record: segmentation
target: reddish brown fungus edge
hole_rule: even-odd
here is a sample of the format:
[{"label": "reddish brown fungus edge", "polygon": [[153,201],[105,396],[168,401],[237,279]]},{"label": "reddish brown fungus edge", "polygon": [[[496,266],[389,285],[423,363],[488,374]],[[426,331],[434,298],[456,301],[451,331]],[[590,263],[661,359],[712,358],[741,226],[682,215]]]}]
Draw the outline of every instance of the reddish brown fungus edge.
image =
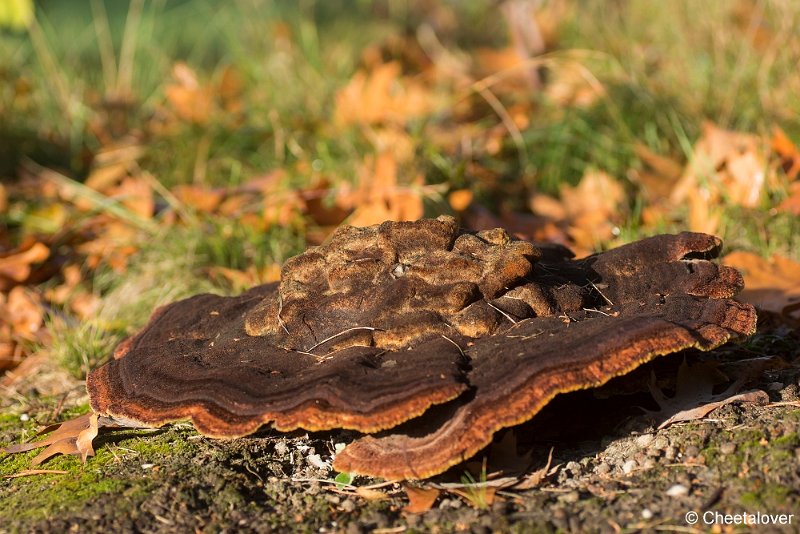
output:
[{"label": "reddish brown fungus edge", "polygon": [[599,387],[616,377],[626,375],[638,367],[659,357],[692,348],[704,351],[712,350],[735,338],[752,335],[755,331],[757,316],[752,305],[730,301],[723,326],[709,325],[699,328],[702,333],[709,336],[705,341],[697,341],[685,328],[678,326],[662,331],[662,335],[652,342],[669,343],[654,350],[644,350],[640,345],[629,346],[607,359],[599,357],[590,365],[577,369],[554,369],[542,375],[534,376],[519,388],[494,401],[495,411],[479,414],[470,424],[468,430],[459,441],[458,451],[444,447],[433,448],[424,456],[425,464],[410,465],[393,461],[380,453],[380,440],[370,436],[365,436],[347,446],[334,460],[333,467],[338,471],[393,480],[422,479],[432,477],[470,458],[490,444],[496,431],[529,421],[558,394]]},{"label": "reddish brown fungus edge", "polygon": [[140,403],[129,401],[122,407],[114,399],[119,398],[109,387],[108,364],[91,372],[87,377],[86,386],[92,408],[96,413],[132,423],[145,427],[155,428],[182,421],[190,421],[200,434],[213,438],[228,439],[243,437],[255,432],[262,426],[270,424],[279,431],[285,432],[300,428],[310,431],[322,431],[336,429],[354,430],[365,433],[373,433],[389,429],[421,415],[432,406],[454,400],[468,387],[464,384],[451,384],[445,387],[439,387],[419,396],[389,407],[366,413],[350,412],[333,408],[312,400],[287,413],[266,411],[254,416],[240,416],[225,412],[225,418],[215,416],[212,408],[200,402],[186,405],[164,406],[157,409],[148,409]]}]

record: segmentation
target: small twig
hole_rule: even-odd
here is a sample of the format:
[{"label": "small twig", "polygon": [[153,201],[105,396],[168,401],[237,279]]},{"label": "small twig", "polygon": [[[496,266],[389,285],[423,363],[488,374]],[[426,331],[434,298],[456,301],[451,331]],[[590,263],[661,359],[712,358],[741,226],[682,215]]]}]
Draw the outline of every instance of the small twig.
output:
[{"label": "small twig", "polygon": [[282,295],[281,295],[279,291],[278,297],[279,303],[279,307],[277,313],[277,317],[279,325],[281,326],[287,335],[289,335],[289,332],[282,319],[281,316],[283,305]]},{"label": "small twig", "polygon": [[47,474],[66,474],[69,472],[64,470],[42,469],[32,469],[19,472],[15,474],[3,475],[3,478],[8,479]]},{"label": "small twig", "polygon": [[466,356],[462,348],[454,341],[448,337],[443,334],[440,334],[441,336],[455,346],[459,351],[462,357],[466,357]]},{"label": "small twig", "polygon": [[614,306],[614,303],[605,295],[600,290],[595,283],[590,280],[589,282],[592,286],[604,299],[610,306]]},{"label": "small twig", "polygon": [[502,315],[507,319],[513,324],[517,324],[517,321],[515,320],[508,314],[496,306],[487,301],[486,302],[490,307],[494,309]]},{"label": "small twig", "polygon": [[325,339],[319,342],[308,349],[309,352],[331,340],[346,334],[353,331],[362,330],[375,331],[380,329],[373,327],[353,327],[344,330]]}]

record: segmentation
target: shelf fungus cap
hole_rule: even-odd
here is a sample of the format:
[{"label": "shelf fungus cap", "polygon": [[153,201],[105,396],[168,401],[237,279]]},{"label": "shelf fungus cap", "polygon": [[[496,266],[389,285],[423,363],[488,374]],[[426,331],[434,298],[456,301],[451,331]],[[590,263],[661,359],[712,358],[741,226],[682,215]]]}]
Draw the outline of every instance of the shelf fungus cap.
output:
[{"label": "shelf fungus cap", "polygon": [[514,239],[501,229],[475,233],[462,231],[450,216],[412,222],[389,222],[365,228],[342,227],[325,243],[285,262],[279,283],[258,286],[236,297],[200,295],[159,308],[142,331],[120,344],[111,361],[90,373],[86,381],[93,409],[101,414],[152,427],[188,418],[202,434],[217,437],[244,437],[267,423],[280,430],[350,428],[365,433],[336,457],[337,470],[391,478],[424,478],[438,473],[480,451],[499,429],[529,420],[556,394],[599,385],[659,355],[694,347],[708,349],[754,330],[754,309],[729,299],[743,286],[739,273],[711,262],[722,244],[712,236],[688,233],[655,237],[577,261],[565,253],[547,254],[531,243]]}]

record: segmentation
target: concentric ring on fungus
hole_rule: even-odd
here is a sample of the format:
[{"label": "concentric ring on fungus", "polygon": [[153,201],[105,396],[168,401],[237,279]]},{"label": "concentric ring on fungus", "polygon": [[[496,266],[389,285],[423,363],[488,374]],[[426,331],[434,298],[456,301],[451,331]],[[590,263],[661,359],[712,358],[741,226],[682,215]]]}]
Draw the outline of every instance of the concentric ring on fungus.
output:
[{"label": "concentric ring on fungus", "polygon": [[188,418],[201,433],[215,437],[242,437],[269,423],[279,430],[348,428],[367,434],[349,445],[334,460],[337,470],[396,479],[430,477],[471,456],[489,443],[497,430],[529,420],[558,393],[598,386],[658,356],[692,347],[707,350],[755,331],[755,309],[730,299],[744,285],[738,271],[711,262],[722,246],[718,237],[694,233],[657,236],[575,261],[566,250],[511,239],[502,229],[474,233],[461,231],[451,217],[413,222],[389,222],[367,228],[341,227],[324,246],[312,248],[285,263],[279,284],[260,285],[235,298],[202,294],[158,309],[142,332],[120,344],[111,362],[90,373],[87,383],[93,409],[100,414],[152,427]]}]

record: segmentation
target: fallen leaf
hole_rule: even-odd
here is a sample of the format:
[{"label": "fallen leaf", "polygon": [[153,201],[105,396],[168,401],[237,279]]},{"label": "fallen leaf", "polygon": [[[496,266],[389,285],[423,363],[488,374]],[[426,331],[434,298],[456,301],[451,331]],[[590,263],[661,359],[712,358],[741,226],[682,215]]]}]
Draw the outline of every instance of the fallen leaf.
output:
[{"label": "fallen leaf", "polygon": [[733,395],[717,401],[713,401],[694,408],[679,411],[659,425],[658,428],[661,429],[675,423],[702,419],[710,413],[720,407],[733,403],[752,403],[760,405],[764,405],[769,403],[769,396],[766,392],[759,390],[753,390],[744,393]]},{"label": "fallen leaf", "polygon": [[442,492],[440,490],[432,488],[421,488],[410,486],[403,486],[410,502],[403,508],[403,512],[413,514],[424,513],[431,509],[436,500]]},{"label": "fallen leaf", "polygon": [[[390,151],[379,155],[374,162],[369,157],[360,170],[358,189],[352,192],[342,187],[337,196],[337,205],[345,209],[355,208],[348,223],[354,226],[367,226],[387,221],[406,221],[419,219],[423,214],[423,204],[420,192],[411,187],[398,185],[398,165]],[[418,175],[412,183],[419,189],[422,185],[422,176]]]},{"label": "fallen leaf", "polygon": [[540,468],[523,477],[521,481],[513,485],[513,489],[522,490],[531,489],[540,486],[543,481],[548,477],[552,476],[556,473],[559,466],[551,468],[554,448],[551,447],[546,464]]},{"label": "fallen leaf", "polygon": [[448,196],[448,202],[452,209],[457,212],[462,212],[473,202],[473,193],[468,189],[459,189],[451,192]]},{"label": "fallen leaf", "polygon": [[213,107],[213,94],[209,87],[201,86],[194,71],[186,63],[178,62],[173,67],[172,73],[174,81],[165,87],[165,94],[168,102],[179,119],[201,125],[207,124]]},{"label": "fallen leaf", "polygon": [[739,269],[744,276],[745,288],[736,299],[752,304],[761,310],[775,314],[786,320],[795,321],[800,321],[800,263],[779,255],[774,255],[769,261],[760,256],[749,252],[738,251],[727,255],[723,259],[724,264]]},{"label": "fallen leaf", "polygon": [[674,207],[689,203],[689,228],[694,231],[714,233],[718,226],[722,211],[720,206],[723,201],[733,205],[753,208],[760,202],[766,179],[766,156],[761,138],[755,135],[722,129],[711,123],[705,122],[701,136],[693,147],[693,155],[682,176],[671,193],[670,202]]},{"label": "fallen leaf", "polygon": [[0,253],[0,291],[5,291],[18,284],[24,283],[28,279],[31,274],[33,265],[45,261],[50,255],[50,248],[40,242],[32,241],[28,241],[16,249],[6,252]]},{"label": "fallen leaf", "polygon": [[780,158],[780,163],[787,177],[791,180],[796,179],[800,173],[800,151],[797,147],[780,127],[775,127],[773,131],[773,136],[771,142],[772,151]]},{"label": "fallen leaf", "polygon": [[[87,456],[94,456],[94,451],[90,442],[97,436],[99,425],[98,415],[90,412],[67,421],[43,429],[41,433],[51,432],[49,436],[39,441],[21,444],[12,444],[2,449],[2,451],[11,454],[32,450],[37,448],[46,447],[46,449],[33,458],[32,465],[37,465],[58,454],[79,455],[85,464]],[[102,426],[116,426],[109,423]]]},{"label": "fallen leaf", "polygon": [[405,124],[408,120],[426,115],[432,108],[432,102],[428,89],[420,82],[411,78],[401,77],[401,65],[395,61],[376,65],[370,72],[359,70],[344,87],[337,93],[334,114],[335,121],[340,124],[379,124],[384,123]]},{"label": "fallen leaf", "polygon": [[626,197],[624,189],[621,183],[602,171],[588,171],[576,186],[562,185],[560,189],[561,201],[566,213],[566,219],[569,224],[569,234],[577,247],[586,250],[595,250],[600,243],[608,241],[613,238],[617,222],[622,216],[624,204]]},{"label": "fallen leaf", "polygon": [[769,401],[768,395],[762,391],[751,391],[740,394],[736,394],[744,382],[744,378],[739,378],[724,391],[718,394],[712,393],[715,385],[725,382],[727,378],[713,363],[701,362],[690,366],[684,361],[679,368],[678,372],[675,395],[669,398],[664,395],[662,391],[657,388],[654,379],[649,385],[650,391],[659,406],[659,411],[651,412],[656,418],[664,420],[658,426],[659,430],[676,422],[701,419],[714,410],[720,407],[733,402],[757,402],[763,404]]}]

